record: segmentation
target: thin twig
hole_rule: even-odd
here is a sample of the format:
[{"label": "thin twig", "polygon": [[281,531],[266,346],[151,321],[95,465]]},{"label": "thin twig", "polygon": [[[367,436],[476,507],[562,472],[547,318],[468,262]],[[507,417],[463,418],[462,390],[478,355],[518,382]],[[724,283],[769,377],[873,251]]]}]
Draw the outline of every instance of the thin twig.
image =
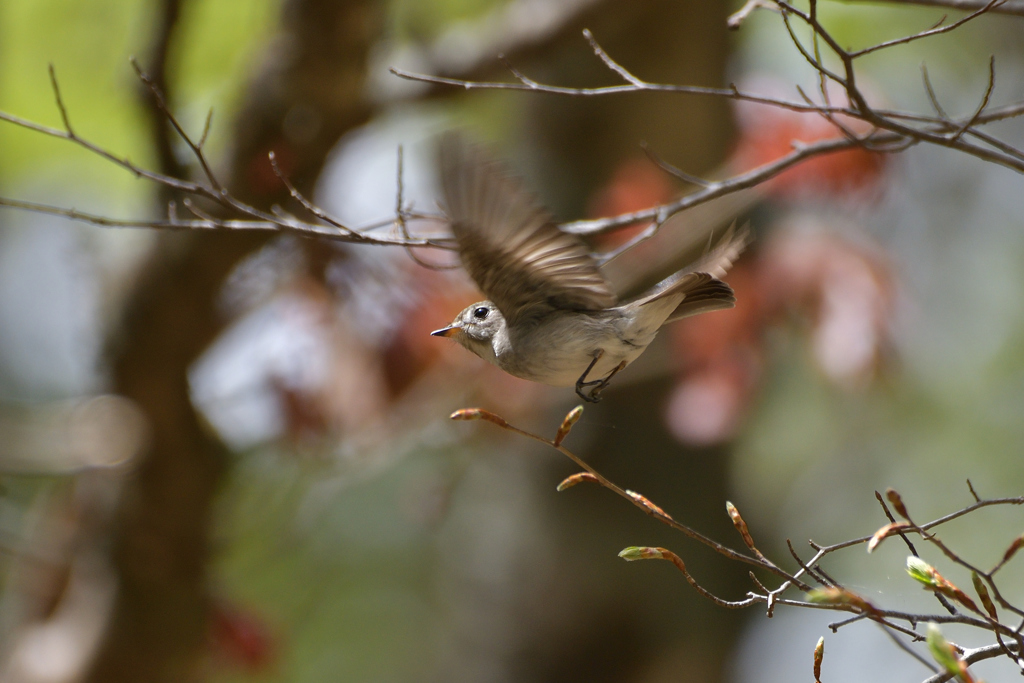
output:
[{"label": "thin twig", "polygon": [[948,32],[956,29],[998,6],[1004,4],[1006,0],[990,0],[985,6],[951,24],[930,29],[901,38],[883,42],[858,51],[849,52],[850,59],[854,59],[884,49],[898,45],[905,44],[924,38]]},{"label": "thin twig", "polygon": [[138,77],[149,90],[159,111],[163,114],[179,136],[189,147],[202,169],[206,178],[218,195],[226,195],[226,190],[217,178],[207,160],[201,147],[194,142],[184,129],[168,106],[162,92],[152,79],[141,67],[136,59],[133,57],[129,60]]},{"label": "thin twig", "polygon": [[308,211],[317,218],[332,226],[341,230],[347,233],[352,233],[353,231],[315,205],[302,195],[294,186],[280,168],[277,162],[276,155],[272,150],[268,154],[268,160],[275,175],[287,189],[291,197],[297,201]]},{"label": "thin twig", "polygon": [[69,139],[77,139],[70,122],[67,110],[62,97],[53,64],[52,63],[47,66],[52,88],[64,128]]},{"label": "thin twig", "polygon": [[836,583],[819,576],[812,568],[810,564],[805,564],[803,560],[800,558],[792,544],[791,540],[787,538],[786,541],[788,549],[791,555],[801,568],[805,572],[821,585],[826,586],[833,586],[837,585]]},{"label": "thin twig", "polygon": [[981,115],[987,106],[994,88],[995,76],[994,55],[991,55],[989,63],[989,72],[988,83],[982,99],[973,115],[960,127],[952,137],[951,140],[956,141],[968,130],[972,127]]},{"label": "thin twig", "polygon": [[593,49],[595,53],[608,68],[619,75],[627,82],[642,90],[647,89],[647,83],[635,76],[610,57],[601,47],[588,29],[583,29],[583,35]]},{"label": "thin twig", "polygon": [[949,120],[948,116],[939,102],[932,86],[926,64],[922,62],[920,67],[925,89],[928,96],[929,100],[939,117],[944,120]]},{"label": "thin twig", "polygon": [[458,411],[452,415],[452,419],[483,419],[504,429],[552,447],[567,457],[589,474],[602,486],[610,490],[657,520],[712,549],[716,552],[728,558],[765,569],[794,584],[802,590],[810,590],[810,587],[772,563],[734,550],[675,520],[660,508],[649,503],[645,498],[622,488],[606,478],[580,457],[559,443],[515,426],[498,416],[483,410],[472,408]]},{"label": "thin twig", "polygon": [[867,618],[867,613],[861,613],[852,617],[836,622],[829,623],[827,627],[834,633],[838,632],[839,629],[850,624],[862,621]]},{"label": "thin twig", "polygon": [[204,148],[208,135],[211,129],[214,110],[211,106],[206,117],[201,135],[197,145],[200,150]]},{"label": "thin twig", "polygon": [[403,239],[383,237],[373,237],[360,233],[346,234],[325,226],[298,221],[291,221],[276,217],[271,220],[222,219],[212,217],[195,220],[172,217],[166,220],[156,219],[116,219],[81,211],[73,208],[66,208],[0,197],[0,206],[57,216],[101,227],[120,228],[147,228],[163,230],[211,230],[272,231],[285,232],[332,241],[383,246],[418,246],[454,251],[456,247],[448,240],[414,238],[409,241]]},{"label": "thin twig", "polygon": [[918,661],[933,673],[937,673],[939,670],[937,666],[915,650],[907,643],[902,640],[889,628],[886,625],[876,622],[878,626],[891,640],[895,644],[902,650]]},{"label": "thin twig", "polygon": [[[657,219],[659,215],[670,215],[737,191],[755,186],[810,158],[821,156],[863,145],[863,141],[857,142],[842,137],[798,146],[793,152],[745,173],[741,173],[726,180],[714,182],[703,188],[672,202],[648,209],[607,218],[585,220],[562,224],[562,229],[573,234],[588,235],[603,234],[629,224]],[[903,138],[887,133],[878,133],[870,139],[877,144],[885,142],[892,143],[899,142]]]},{"label": "thin twig", "polygon": [[743,7],[728,17],[727,22],[728,29],[735,30],[739,29],[748,16],[758,9],[765,9],[774,10],[772,4],[766,0],[747,0]]},{"label": "thin twig", "polygon": [[[411,242],[412,238],[409,231],[406,210],[404,203],[404,155],[403,148],[400,144],[397,149],[396,176],[396,184],[395,223],[398,227],[401,235],[407,242]],[[434,264],[425,261],[417,254],[412,246],[406,246],[406,253],[416,264],[427,269],[437,271],[453,270],[462,267],[457,264],[450,265]]]},{"label": "thin twig", "polygon": [[[988,4],[987,0],[886,0],[891,4],[900,4],[946,8],[965,11],[973,11],[983,8]],[[990,8],[988,13],[1012,15],[1024,17],[1024,3],[1019,0],[1007,0],[1007,2]],[[843,0],[847,2],[877,2],[877,0]]]},{"label": "thin twig", "polygon": [[[996,644],[963,651],[961,658],[968,665],[996,657],[1001,654],[1001,648]],[[954,674],[944,671],[924,680],[923,683],[943,683],[954,678]]]},{"label": "thin twig", "polygon": [[643,230],[632,237],[620,246],[600,255],[597,260],[598,265],[602,267],[638,245],[639,244],[648,240],[655,236],[663,225],[663,221],[653,220]]},{"label": "thin twig", "polygon": [[669,174],[676,177],[685,182],[701,187],[705,187],[710,186],[711,182],[685,172],[673,165],[665,161],[650,148],[646,141],[641,141],[640,147],[650,161]]},{"label": "thin twig", "polygon": [[[1024,496],[993,499],[985,499],[927,523],[908,529],[914,531],[931,529],[985,507],[997,505],[1024,505]],[[812,547],[819,551],[828,554],[849,547],[866,543],[873,537],[869,535],[830,545],[824,546],[811,542]]]}]

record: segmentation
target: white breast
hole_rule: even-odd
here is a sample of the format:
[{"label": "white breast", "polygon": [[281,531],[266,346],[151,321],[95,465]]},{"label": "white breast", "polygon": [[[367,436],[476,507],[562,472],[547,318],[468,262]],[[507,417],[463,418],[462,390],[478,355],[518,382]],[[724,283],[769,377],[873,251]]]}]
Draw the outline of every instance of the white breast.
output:
[{"label": "white breast", "polygon": [[508,373],[522,378],[555,386],[573,386],[585,371],[597,353],[601,352],[600,358],[588,374],[588,380],[597,380],[605,377],[623,361],[631,362],[640,355],[655,335],[656,331],[635,335],[630,321],[607,315],[597,316],[581,313],[561,312],[526,330],[515,330],[512,336],[495,337],[494,344],[496,364]]}]

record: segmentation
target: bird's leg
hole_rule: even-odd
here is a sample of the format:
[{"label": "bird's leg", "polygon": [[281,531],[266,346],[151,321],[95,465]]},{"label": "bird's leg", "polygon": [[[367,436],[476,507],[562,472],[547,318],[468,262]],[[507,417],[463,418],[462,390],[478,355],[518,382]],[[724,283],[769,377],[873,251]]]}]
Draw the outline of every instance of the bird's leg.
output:
[{"label": "bird's leg", "polygon": [[627,365],[627,361],[624,360],[610,372],[608,376],[598,382],[594,389],[590,392],[591,401],[597,403],[600,399],[600,394],[608,385],[611,379],[621,370]]},{"label": "bird's leg", "polygon": [[[621,370],[627,365],[627,361],[623,361],[610,372],[608,376],[603,379],[588,381],[586,379],[589,373],[594,367],[599,359],[603,356],[604,350],[599,350],[585,371],[577,381],[576,386],[576,393],[583,399],[588,402],[595,403],[600,401],[600,394],[608,385],[611,379]],[[584,393],[583,389],[587,387],[595,387],[588,393]]]},{"label": "bird's leg", "polygon": [[596,403],[597,399],[591,397],[583,392],[585,387],[593,386],[601,383],[601,380],[595,380],[588,382],[587,377],[597,364],[605,350],[601,349],[594,354],[594,359],[590,361],[590,364],[577,381],[577,395],[589,402]]}]

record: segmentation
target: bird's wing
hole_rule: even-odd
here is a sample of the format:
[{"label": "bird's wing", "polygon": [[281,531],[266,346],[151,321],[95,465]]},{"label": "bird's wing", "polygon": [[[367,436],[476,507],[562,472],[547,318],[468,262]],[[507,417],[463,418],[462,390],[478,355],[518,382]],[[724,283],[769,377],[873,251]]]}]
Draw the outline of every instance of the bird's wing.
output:
[{"label": "bird's wing", "polygon": [[541,311],[556,308],[579,310],[597,310],[615,306],[616,298],[585,245],[578,237],[562,232],[534,197],[499,165],[457,133],[451,133],[442,138],[440,152],[440,172],[448,213],[463,265],[479,287],[509,321]]},{"label": "bird's wing", "polygon": [[749,225],[748,223],[737,230],[735,221],[714,247],[699,259],[686,270],[707,272],[717,279],[723,277],[742,253],[751,240]]}]

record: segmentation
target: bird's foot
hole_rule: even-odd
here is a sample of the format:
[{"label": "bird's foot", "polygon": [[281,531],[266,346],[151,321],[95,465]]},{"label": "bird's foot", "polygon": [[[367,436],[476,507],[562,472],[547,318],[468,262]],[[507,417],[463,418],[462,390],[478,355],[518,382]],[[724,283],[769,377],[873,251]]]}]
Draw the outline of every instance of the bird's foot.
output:
[{"label": "bird's foot", "polygon": [[[600,380],[586,381],[587,376],[596,364],[603,354],[603,349],[595,353],[594,357],[586,369],[576,382],[575,388],[576,394],[585,401],[593,403],[597,403],[600,399],[599,395],[602,383],[606,380]],[[591,386],[596,387],[589,394],[585,393],[584,389]]]},{"label": "bird's foot", "polygon": [[[628,364],[624,361],[614,368],[608,376],[600,380],[584,381],[590,370],[596,362],[596,357],[588,369],[579,379],[576,384],[576,393],[585,401],[592,403],[598,403],[601,399],[600,395],[609,384],[611,379]],[[582,391],[588,387],[593,387],[588,394]]]},{"label": "bird's foot", "polygon": [[[601,381],[595,382],[577,383],[576,390],[577,395],[586,402],[593,403],[601,401],[600,392],[605,387],[601,386]],[[599,385],[594,387],[589,393],[585,393],[583,389],[593,385]]]}]

